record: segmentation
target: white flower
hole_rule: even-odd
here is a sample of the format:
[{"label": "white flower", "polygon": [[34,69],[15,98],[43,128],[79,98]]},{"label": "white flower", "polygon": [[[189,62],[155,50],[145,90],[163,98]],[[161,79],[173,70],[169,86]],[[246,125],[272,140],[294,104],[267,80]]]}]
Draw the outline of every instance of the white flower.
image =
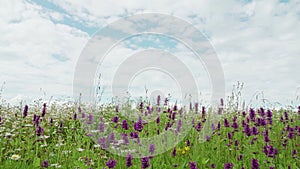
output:
[{"label": "white flower", "polygon": [[94,147],[97,148],[101,147],[101,145],[97,144],[95,144]]},{"label": "white flower", "polygon": [[80,148],[76,149],[80,152],[84,151],[84,149]]},{"label": "white flower", "polygon": [[16,154],[15,154],[11,156],[10,159],[14,160],[18,160],[22,157],[20,155]]},{"label": "white flower", "polygon": [[49,166],[57,168],[61,168],[62,166],[57,163],[56,164],[52,164]]}]

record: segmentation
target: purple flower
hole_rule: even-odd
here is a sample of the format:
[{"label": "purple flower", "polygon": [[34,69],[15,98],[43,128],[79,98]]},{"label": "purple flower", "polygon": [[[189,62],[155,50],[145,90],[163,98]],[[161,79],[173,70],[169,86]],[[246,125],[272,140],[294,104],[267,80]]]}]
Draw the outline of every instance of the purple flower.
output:
[{"label": "purple flower", "polygon": [[232,128],[237,129],[239,128],[237,127],[239,127],[237,122],[233,122],[232,127]]},{"label": "purple flower", "polygon": [[195,113],[197,114],[198,113],[199,103],[197,101],[195,104]]},{"label": "purple flower", "polygon": [[255,117],[256,117],[255,110],[251,108],[250,111],[249,115],[251,120],[254,121]]},{"label": "purple flower", "polygon": [[275,169],[275,167],[274,166],[270,166],[270,169]]},{"label": "purple flower", "polygon": [[240,154],[237,159],[240,161],[243,159],[243,155],[241,154]]},{"label": "purple flower", "polygon": [[190,146],[190,140],[187,140],[186,143],[187,146]]},{"label": "purple flower", "polygon": [[252,132],[250,127],[247,123],[244,127],[244,128],[243,132],[247,135],[245,136],[251,136]]},{"label": "purple flower", "polygon": [[278,150],[272,146],[270,145],[265,145],[263,148],[263,153],[265,153],[268,157],[272,157],[276,158],[277,154],[278,154]]},{"label": "purple flower", "polygon": [[252,134],[257,135],[259,134],[257,127],[253,126],[255,127],[252,127]]},{"label": "purple flower", "polygon": [[230,124],[227,118],[225,118],[224,121],[224,126],[226,127],[230,127]]},{"label": "purple flower", "polygon": [[23,112],[23,118],[25,118],[28,114],[28,105],[25,105]]},{"label": "purple flower", "polygon": [[206,135],[206,141],[209,142],[211,137],[208,135]]},{"label": "purple flower", "polygon": [[160,117],[157,117],[156,122],[156,123],[160,123]]},{"label": "purple flower", "polygon": [[75,113],[73,117],[74,120],[77,120],[77,113]]},{"label": "purple flower", "polygon": [[131,154],[127,154],[126,157],[126,167],[128,168],[133,165],[132,160],[133,160],[133,156]]},{"label": "purple flower", "polygon": [[94,120],[94,118],[92,114],[89,114],[88,116],[88,120],[87,124],[92,124]]},{"label": "purple flower", "polygon": [[115,141],[115,134],[112,132],[108,137],[109,142],[111,143]]},{"label": "purple flower", "polygon": [[42,127],[38,126],[38,127],[35,131],[36,135],[39,136],[44,135],[44,129]]},{"label": "purple flower", "polygon": [[251,168],[254,169],[260,169],[259,164],[257,159],[252,159],[251,164]]},{"label": "purple flower", "polygon": [[106,162],[106,166],[110,168],[114,168],[117,162],[115,161],[117,160],[110,159]]},{"label": "purple flower", "polygon": [[296,149],[292,151],[292,158],[296,158],[297,154],[297,150]]},{"label": "purple flower", "polygon": [[143,125],[141,121],[137,121],[134,125],[134,129],[137,131],[141,132],[143,129]]},{"label": "purple flower", "polygon": [[179,119],[178,122],[176,130],[176,132],[180,132],[181,131],[182,123],[181,119]]},{"label": "purple flower", "polygon": [[144,169],[149,167],[150,165],[149,161],[149,157],[145,157],[141,158],[141,168]]},{"label": "purple flower", "polygon": [[225,164],[224,165],[224,169],[232,169],[233,168],[233,164],[231,163],[227,163]]},{"label": "purple flower", "polygon": [[42,112],[42,116],[43,118],[46,114],[46,103],[44,103],[43,106]]},{"label": "purple flower", "polygon": [[215,168],[215,164],[211,164],[210,166],[211,168]]},{"label": "purple flower", "polygon": [[202,129],[202,125],[200,121],[195,127],[195,128],[198,132]]},{"label": "purple flower", "polygon": [[175,157],[176,155],[176,148],[175,146],[172,152],[172,156]]},{"label": "purple flower", "polygon": [[101,132],[104,132],[105,126],[106,125],[102,122],[100,122],[98,126],[98,130]]},{"label": "purple flower", "polygon": [[117,123],[118,123],[119,117],[118,116],[114,116],[112,120],[112,122]]},{"label": "purple flower", "polygon": [[157,97],[157,106],[160,106],[161,96],[159,94]]},{"label": "purple flower", "polygon": [[189,162],[190,169],[198,169],[196,165],[196,162]]},{"label": "purple flower", "polygon": [[98,144],[101,145],[102,149],[106,149],[107,148],[106,139],[107,138],[103,137],[98,139]]},{"label": "purple flower", "polygon": [[118,112],[119,112],[119,105],[116,105],[115,111]]},{"label": "purple flower", "polygon": [[129,143],[128,135],[126,133],[122,133],[122,138],[124,142],[122,142],[126,145],[130,144]]},{"label": "purple flower", "polygon": [[128,124],[126,120],[123,120],[122,123],[122,127],[124,130],[128,130],[129,128]]},{"label": "purple flower", "polygon": [[233,136],[234,135],[230,132],[228,132],[227,135],[228,139],[230,139],[231,140]]},{"label": "purple flower", "polygon": [[47,168],[48,168],[49,164],[50,163],[46,160],[44,160],[42,164],[42,167]]},{"label": "purple flower", "polygon": [[131,138],[138,138],[139,136],[138,137],[138,133],[134,132],[131,132],[130,135]]},{"label": "purple flower", "polygon": [[149,154],[150,152],[152,156],[155,152],[155,145],[154,144],[150,144],[149,149]]}]

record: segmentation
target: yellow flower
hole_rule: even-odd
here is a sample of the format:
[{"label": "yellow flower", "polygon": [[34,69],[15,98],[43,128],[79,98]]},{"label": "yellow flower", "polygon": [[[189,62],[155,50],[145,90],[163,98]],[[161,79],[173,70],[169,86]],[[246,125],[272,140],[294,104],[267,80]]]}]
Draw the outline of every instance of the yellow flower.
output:
[{"label": "yellow flower", "polygon": [[15,160],[17,160],[21,158],[21,156],[17,154],[15,154],[11,156],[10,159]]},{"label": "yellow flower", "polygon": [[181,154],[182,153],[183,156],[185,154],[185,150],[182,150]]},{"label": "yellow flower", "polygon": [[189,151],[190,149],[189,145],[188,147],[187,145],[184,149],[185,151]]}]

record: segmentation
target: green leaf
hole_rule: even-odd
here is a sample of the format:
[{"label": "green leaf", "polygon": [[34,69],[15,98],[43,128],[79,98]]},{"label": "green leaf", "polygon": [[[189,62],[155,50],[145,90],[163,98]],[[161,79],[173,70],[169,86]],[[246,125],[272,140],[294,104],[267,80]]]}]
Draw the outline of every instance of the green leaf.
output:
[{"label": "green leaf", "polygon": [[209,159],[204,159],[206,158],[202,159],[202,164],[207,164],[209,161]]},{"label": "green leaf", "polygon": [[35,158],[33,163],[34,167],[40,167],[40,158]]}]

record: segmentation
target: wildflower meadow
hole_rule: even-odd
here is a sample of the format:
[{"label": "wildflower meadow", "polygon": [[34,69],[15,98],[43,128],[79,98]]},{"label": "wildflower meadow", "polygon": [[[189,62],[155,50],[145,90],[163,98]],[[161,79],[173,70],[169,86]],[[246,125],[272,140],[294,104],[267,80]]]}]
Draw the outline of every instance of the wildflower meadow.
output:
[{"label": "wildflower meadow", "polygon": [[[129,168],[133,169],[140,168],[167,169],[171,168],[190,169],[214,168],[235,169],[270,169],[274,168],[283,169],[289,168],[296,169],[300,168],[300,160],[299,155],[300,147],[300,107],[296,110],[285,109],[251,108],[233,111],[221,103],[221,107],[216,110],[209,106],[205,107],[197,103],[191,103],[188,108],[169,104],[167,99],[161,101],[158,96],[157,103],[142,101],[134,108],[124,105],[113,104],[97,106],[92,109],[81,103],[51,104],[40,102],[30,105],[23,105],[12,107],[5,105],[1,105],[0,110],[0,168],[79,168],[86,169],[111,168],[120,169]],[[139,156],[140,139],[153,137],[168,131],[178,134],[183,131],[187,122],[191,127],[183,138],[171,148],[157,154],[158,149],[164,148],[153,140],[146,149],[148,156]],[[202,132],[204,139],[200,140],[201,131],[205,129],[206,124],[213,113],[222,114],[220,119],[215,123],[209,125],[211,133]],[[96,124],[95,129],[86,129],[85,123],[91,123]],[[136,149],[128,151],[121,146],[131,145]],[[136,120],[124,115],[124,112],[128,114],[137,114]],[[107,132],[108,127],[113,128],[117,133]],[[190,119],[185,117],[191,114],[195,115]],[[122,155],[110,152],[122,151]],[[97,134],[97,139],[91,138]],[[96,133],[103,133],[101,136]],[[150,116],[152,120],[147,120]]]}]

